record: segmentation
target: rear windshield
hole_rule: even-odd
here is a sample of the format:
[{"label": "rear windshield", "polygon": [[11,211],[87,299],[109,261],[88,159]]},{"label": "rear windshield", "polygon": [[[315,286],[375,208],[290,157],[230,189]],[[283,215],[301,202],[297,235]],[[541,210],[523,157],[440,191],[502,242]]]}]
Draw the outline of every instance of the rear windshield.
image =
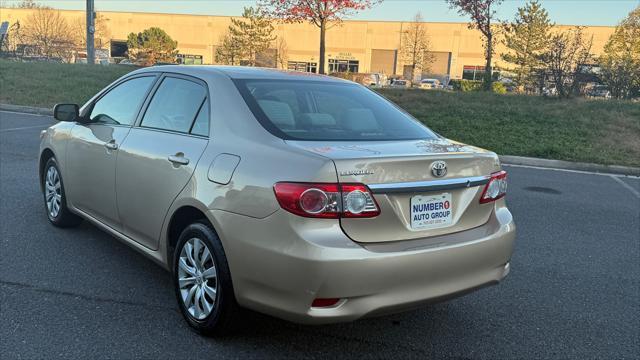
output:
[{"label": "rear windshield", "polygon": [[269,132],[283,139],[318,141],[345,140],[356,141],[377,140],[405,140],[432,139],[437,137],[434,133],[384,98],[357,84],[286,80],[234,80],[240,92],[256,117]]}]

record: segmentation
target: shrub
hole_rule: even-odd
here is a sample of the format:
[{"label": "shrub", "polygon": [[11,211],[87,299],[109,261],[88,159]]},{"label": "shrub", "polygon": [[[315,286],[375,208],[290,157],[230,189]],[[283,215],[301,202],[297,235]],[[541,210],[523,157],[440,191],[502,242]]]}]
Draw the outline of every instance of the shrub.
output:
[{"label": "shrub", "polygon": [[478,91],[482,89],[482,81],[478,81],[462,79],[463,80],[451,80],[449,84],[452,85],[454,90],[465,92]]},{"label": "shrub", "polygon": [[336,72],[328,74],[331,76],[355,82],[360,84],[364,84],[363,83],[367,74],[362,73],[342,72]]},{"label": "shrub", "polygon": [[492,83],[492,90],[494,93],[501,94],[506,94],[507,92],[507,90],[504,84],[499,82],[496,82]]},{"label": "shrub", "polygon": [[[466,92],[481,91],[483,88],[483,82],[476,80],[469,80],[464,79],[460,80],[452,80],[448,83],[453,87],[454,90],[459,91]],[[506,94],[507,90],[503,83],[495,82],[492,85],[492,91],[499,94]]]}]

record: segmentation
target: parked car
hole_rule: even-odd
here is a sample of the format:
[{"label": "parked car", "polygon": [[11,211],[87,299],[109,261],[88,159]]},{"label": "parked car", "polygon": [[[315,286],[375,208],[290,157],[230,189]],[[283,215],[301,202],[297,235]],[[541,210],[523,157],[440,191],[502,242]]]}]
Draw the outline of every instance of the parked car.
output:
[{"label": "parked car", "polygon": [[598,98],[609,99],[612,97],[611,93],[609,89],[606,85],[596,85],[591,88],[587,93],[588,96],[594,98]]},{"label": "parked car", "polygon": [[542,88],[542,95],[546,97],[554,97],[558,95],[558,94],[557,90],[555,86],[551,86],[547,87],[546,86]]},{"label": "parked car", "polygon": [[239,308],[248,308],[288,320],[308,324],[323,324],[400,311],[457,296],[500,281],[509,273],[516,228],[505,201],[507,175],[495,153],[443,138],[379,95],[361,85],[331,77],[252,68],[197,66],[165,66],[138,69],[115,81],[82,106],[61,103],[53,108],[57,123],[41,133],[39,172],[46,216],[53,226],[70,227],[86,220],[159,263],[170,272],[177,301],[184,319],[200,333],[211,335],[226,334],[238,321]]},{"label": "parked car", "polygon": [[423,89],[439,89],[443,88],[443,87],[438,79],[422,79],[420,83],[420,88]]},{"label": "parked car", "polygon": [[391,88],[395,88],[406,89],[411,87],[411,82],[407,80],[399,79],[392,79],[389,86]]}]

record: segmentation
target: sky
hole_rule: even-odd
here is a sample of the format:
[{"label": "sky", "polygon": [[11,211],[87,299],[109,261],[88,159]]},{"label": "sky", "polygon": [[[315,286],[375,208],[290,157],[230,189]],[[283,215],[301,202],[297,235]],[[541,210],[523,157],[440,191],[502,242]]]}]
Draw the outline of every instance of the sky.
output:
[{"label": "sky", "polygon": [[[558,24],[581,25],[593,25],[614,26],[636,7],[640,6],[640,0],[540,0],[548,12],[552,21]],[[257,1],[233,0],[95,0],[96,11],[121,11],[152,12],[239,16],[244,6],[254,6]],[[407,21],[412,19],[417,12],[421,12],[426,22],[463,22],[468,20],[458,15],[455,11],[450,9],[444,0],[384,0],[382,3],[369,10],[362,12],[351,18],[361,20],[374,20]],[[81,10],[85,8],[85,0],[41,0],[39,2],[58,9],[72,9]],[[506,20],[512,19],[518,7],[524,4],[525,0],[505,0],[500,6],[498,12],[499,19]],[[20,0],[0,0],[3,6],[14,4]]]}]

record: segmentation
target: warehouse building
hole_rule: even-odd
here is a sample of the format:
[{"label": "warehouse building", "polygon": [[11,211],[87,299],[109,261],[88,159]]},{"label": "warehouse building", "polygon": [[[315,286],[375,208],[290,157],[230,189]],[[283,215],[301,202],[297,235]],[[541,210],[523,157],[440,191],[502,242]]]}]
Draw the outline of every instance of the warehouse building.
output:
[{"label": "warehouse building", "polygon": [[[186,64],[214,64],[216,47],[230,24],[230,17],[216,16],[119,12],[99,12],[97,16],[102,16],[108,28],[108,38],[98,41],[111,56],[123,55],[126,50],[126,38],[129,33],[138,32],[153,26],[163,28],[178,44],[180,61]],[[327,32],[326,68],[330,72],[382,73],[388,76],[402,76],[407,74],[407,67],[400,55],[403,34],[410,22],[372,21],[345,21]],[[424,23],[430,38],[433,62],[427,75],[443,78],[457,79],[464,78],[481,78],[484,67],[484,57],[480,32],[468,28],[467,23]],[[275,34],[286,41],[286,61],[279,65],[274,56],[270,66],[309,72],[317,72],[318,67],[319,29],[309,23],[291,24],[275,23]],[[593,53],[599,55],[615,27],[591,26],[585,28],[585,33],[593,38]],[[11,23],[27,21],[30,9],[1,9],[0,20]],[[84,18],[84,11],[61,11],[70,22]],[[499,54],[506,51],[500,43],[496,48],[495,67],[501,67]]]}]

